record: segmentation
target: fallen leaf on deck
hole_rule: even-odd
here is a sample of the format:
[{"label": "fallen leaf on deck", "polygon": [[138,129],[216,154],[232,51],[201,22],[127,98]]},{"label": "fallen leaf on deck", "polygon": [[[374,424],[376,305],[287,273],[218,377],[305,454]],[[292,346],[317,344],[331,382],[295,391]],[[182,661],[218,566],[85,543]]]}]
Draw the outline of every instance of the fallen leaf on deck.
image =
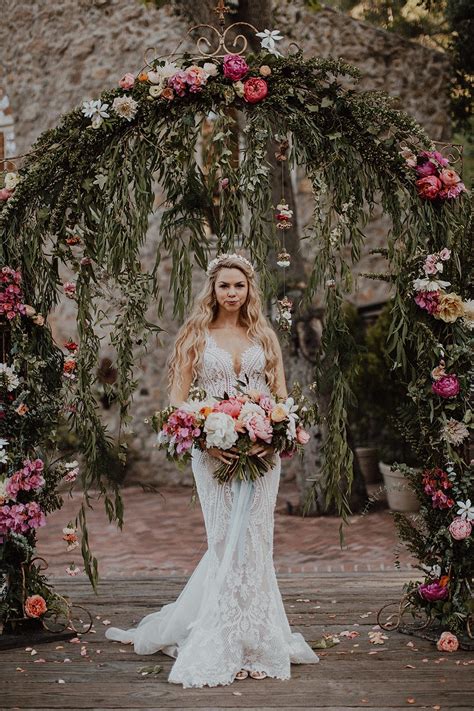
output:
[{"label": "fallen leaf on deck", "polygon": [[65,680],[61,679],[58,679],[57,682],[59,684],[64,684],[66,683]]},{"label": "fallen leaf on deck", "polygon": [[353,631],[345,630],[343,631],[338,633],[340,637],[346,637],[350,639],[351,639],[361,635],[358,631]]},{"label": "fallen leaf on deck", "polygon": [[33,656],[37,654],[37,650],[33,649],[32,649],[30,653],[31,656]]},{"label": "fallen leaf on deck", "polygon": [[416,666],[409,664],[408,664],[404,666],[406,667],[404,668],[415,669],[416,669]]},{"label": "fallen leaf on deck", "polygon": [[332,647],[338,644],[340,640],[334,641],[337,639],[333,637],[324,637],[312,643],[311,646],[312,649],[324,649]]},{"label": "fallen leaf on deck", "polygon": [[63,661],[63,663],[71,663],[71,659],[69,658],[65,658]]},{"label": "fallen leaf on deck", "polygon": [[362,618],[366,618],[371,614],[373,613],[370,610],[369,612],[361,614],[359,617]]},{"label": "fallen leaf on deck", "polygon": [[82,641],[78,638],[80,637],[75,637],[71,639],[68,641],[71,643],[79,643]]},{"label": "fallen leaf on deck", "polygon": [[411,704],[415,703],[415,699],[411,697],[409,698],[407,698],[407,703]]},{"label": "fallen leaf on deck", "polygon": [[236,692],[231,692],[234,693],[232,694],[236,696],[240,696],[243,694],[240,692],[234,691]]},{"label": "fallen leaf on deck", "polygon": [[24,672],[26,670],[22,669],[24,668],[18,667],[17,666],[16,671]]},{"label": "fallen leaf on deck", "polygon": [[27,647],[26,646],[25,651],[30,651],[34,648],[30,647]]},{"label": "fallen leaf on deck", "polygon": [[142,676],[151,675],[157,675],[161,672],[162,668],[160,665],[149,665],[138,668],[137,672],[138,671]]},{"label": "fallen leaf on deck", "polygon": [[307,599],[300,598],[296,599],[296,602],[303,602],[307,603],[310,602],[310,599]]},{"label": "fallen leaf on deck", "polygon": [[410,647],[414,647],[415,646],[413,642],[412,641],[408,641],[410,642],[407,642],[406,646]]},{"label": "fallen leaf on deck", "polygon": [[80,655],[83,656],[87,656],[87,649],[84,645],[82,648],[81,646]]},{"label": "fallen leaf on deck", "polygon": [[105,625],[110,625],[111,623],[111,621],[107,619],[103,620],[102,619],[102,624]]},{"label": "fallen leaf on deck", "polygon": [[45,663],[46,661],[46,660],[42,658],[38,658],[37,660],[34,660],[34,663]]}]

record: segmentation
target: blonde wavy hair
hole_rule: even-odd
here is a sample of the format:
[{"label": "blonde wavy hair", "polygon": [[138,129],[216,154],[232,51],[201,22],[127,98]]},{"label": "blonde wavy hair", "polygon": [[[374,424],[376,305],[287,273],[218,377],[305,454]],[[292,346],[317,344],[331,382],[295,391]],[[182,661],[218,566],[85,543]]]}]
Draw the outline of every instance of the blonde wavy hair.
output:
[{"label": "blonde wavy hair", "polygon": [[211,268],[203,288],[197,296],[192,310],[176,336],[173,349],[167,361],[168,373],[168,392],[174,383],[180,385],[182,381],[181,376],[185,363],[192,362],[192,382],[196,380],[205,345],[206,332],[216,318],[219,308],[215,295],[215,284],[221,268],[237,268],[247,277],[248,289],[247,299],[240,309],[239,318],[240,324],[246,327],[249,339],[259,341],[264,351],[266,359],[265,372],[272,392],[276,387],[276,374],[278,355],[272,338],[273,330],[263,313],[261,295],[252,269],[246,265],[243,261],[230,256]]}]

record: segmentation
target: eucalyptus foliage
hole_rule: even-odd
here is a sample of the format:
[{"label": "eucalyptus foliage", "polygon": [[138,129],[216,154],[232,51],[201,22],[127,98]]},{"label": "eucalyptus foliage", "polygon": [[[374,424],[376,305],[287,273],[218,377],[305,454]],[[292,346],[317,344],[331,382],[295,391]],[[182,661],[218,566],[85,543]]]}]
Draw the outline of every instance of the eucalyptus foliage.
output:
[{"label": "eucalyptus foliage", "polygon": [[[64,116],[58,126],[41,134],[20,169],[20,181],[11,197],[0,206],[1,261],[23,272],[25,301],[45,317],[57,303],[62,292],[60,270],[63,265],[75,273],[78,335],[77,378],[68,400],[69,425],[77,432],[85,464],[81,475],[85,499],[77,520],[82,529],[82,550],[88,575],[95,585],[98,564],[89,550],[86,521],[89,492],[94,487],[103,496],[109,518],[121,524],[123,513],[119,490],[108,481],[106,463],[113,441],[100,419],[94,387],[101,343],[97,328],[107,322],[116,356],[118,379],[116,385],[121,421],[127,423],[135,385],[133,350],[151,332],[158,331],[165,298],[173,298],[175,316],[181,318],[190,304],[193,268],[204,269],[212,255],[205,225],[213,225],[219,251],[233,251],[238,244],[246,248],[259,271],[267,295],[276,294],[276,280],[269,267],[269,254],[279,246],[272,214],[271,177],[267,151],[276,134],[290,138],[289,165],[304,167],[314,194],[314,216],[303,237],[314,253],[301,306],[310,303],[319,288],[327,289],[323,358],[316,370],[317,386],[331,391],[323,467],[327,503],[334,501],[345,523],[349,514],[348,493],[340,484],[343,474],[351,486],[352,454],[346,439],[347,403],[351,396],[349,371],[356,349],[343,315],[344,296],[352,290],[351,264],[359,259],[365,241],[364,226],[378,203],[392,221],[385,243],[391,281],[395,288],[390,347],[397,373],[413,384],[426,357],[426,339],[422,329],[415,328],[416,310],[408,297],[408,265],[441,244],[463,254],[467,208],[465,199],[436,205],[419,199],[412,177],[399,153],[401,144],[415,149],[430,148],[430,141],[416,121],[396,108],[393,100],[383,92],[357,90],[358,69],[337,59],[304,58],[300,52],[285,58],[264,53],[247,56],[251,76],[258,76],[261,64],[269,65],[268,94],[261,102],[247,103],[220,71],[198,92],[169,100],[150,96],[148,82],[136,80],[132,89],[105,90],[99,99],[110,106],[116,97],[130,95],[139,105],[131,122],[113,113],[94,129],[79,107]],[[25,456],[49,445],[62,402],[55,389],[62,373],[64,353],[52,340],[49,328],[22,320],[11,330],[12,354],[18,362],[44,361],[44,378],[37,368],[22,368],[26,386],[44,402],[56,402],[46,426],[30,429],[27,436],[15,438],[9,466],[14,469]],[[165,194],[154,268],[145,272],[140,261],[157,183]],[[169,288],[161,292],[158,270],[164,255],[172,260]],[[443,447],[430,441],[423,452],[433,462],[445,455]],[[104,289],[111,294],[109,311],[103,312]],[[73,246],[66,240],[72,235],[80,236],[80,246]],[[454,342],[458,335],[447,331],[439,336]],[[238,119],[243,125],[243,143],[238,143]],[[147,321],[150,303],[154,308],[154,323]],[[465,285],[461,269],[458,278],[461,293]],[[245,232],[243,214],[251,215]],[[222,189],[221,178],[228,178],[228,188]],[[192,62],[185,54],[183,67]]]}]

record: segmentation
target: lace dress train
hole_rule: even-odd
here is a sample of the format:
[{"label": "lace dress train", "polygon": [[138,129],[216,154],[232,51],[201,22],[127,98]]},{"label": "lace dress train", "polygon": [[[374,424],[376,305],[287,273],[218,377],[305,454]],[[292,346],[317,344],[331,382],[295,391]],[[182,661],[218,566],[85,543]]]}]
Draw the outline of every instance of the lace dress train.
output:
[{"label": "lace dress train", "polygon": [[[222,485],[212,476],[217,461],[205,452],[193,448],[192,468],[204,517],[208,548],[176,601],[144,617],[134,629],[107,628],[106,638],[124,643],[133,642],[136,654],[152,654],[159,650],[175,658],[168,680],[186,688],[230,684],[240,669],[266,672],[268,676],[283,679],[290,678],[290,663],[317,663],[319,658],[300,633],[291,631],[278,586],[273,561],[274,512],[280,477],[281,461],[277,455],[272,469],[254,483],[233,481]],[[230,354],[221,350],[210,336],[207,342],[200,383],[210,395],[235,392],[235,375]],[[263,375],[264,355],[260,345],[255,343],[243,354],[241,372],[245,368],[250,387],[268,391]]]}]

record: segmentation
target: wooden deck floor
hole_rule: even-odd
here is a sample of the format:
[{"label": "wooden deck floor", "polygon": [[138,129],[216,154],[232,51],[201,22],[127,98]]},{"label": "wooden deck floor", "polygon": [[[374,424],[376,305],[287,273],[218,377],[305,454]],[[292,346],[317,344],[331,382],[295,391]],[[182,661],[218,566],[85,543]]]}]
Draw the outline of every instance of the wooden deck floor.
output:
[{"label": "wooden deck floor", "polygon": [[[106,641],[104,619],[117,626],[131,626],[144,615],[175,599],[187,579],[182,577],[105,580],[100,587],[96,597],[83,579],[55,580],[57,590],[71,596],[73,600],[88,607],[94,617],[94,633],[83,635],[81,643],[59,642],[37,645],[35,654],[22,648],[2,652],[0,671],[1,687],[0,706],[2,710],[113,709],[204,709],[215,711],[222,709],[287,710],[306,709],[331,711],[367,708],[382,711],[416,708],[466,711],[474,709],[474,652],[441,653],[428,641],[391,631],[383,644],[370,644],[368,633],[376,623],[376,613],[385,602],[398,600],[407,573],[389,573],[290,575],[279,576],[279,583],[292,629],[301,631],[309,643],[318,640],[326,633],[336,634],[346,630],[360,632],[352,639],[341,635],[340,643],[326,650],[317,650],[321,660],[318,665],[292,665],[292,677],[289,681],[247,679],[224,687],[188,689],[166,682],[173,660],[160,653],[144,657],[137,656],[130,647]],[[163,669],[155,676],[142,676],[138,669],[160,664]]]}]

